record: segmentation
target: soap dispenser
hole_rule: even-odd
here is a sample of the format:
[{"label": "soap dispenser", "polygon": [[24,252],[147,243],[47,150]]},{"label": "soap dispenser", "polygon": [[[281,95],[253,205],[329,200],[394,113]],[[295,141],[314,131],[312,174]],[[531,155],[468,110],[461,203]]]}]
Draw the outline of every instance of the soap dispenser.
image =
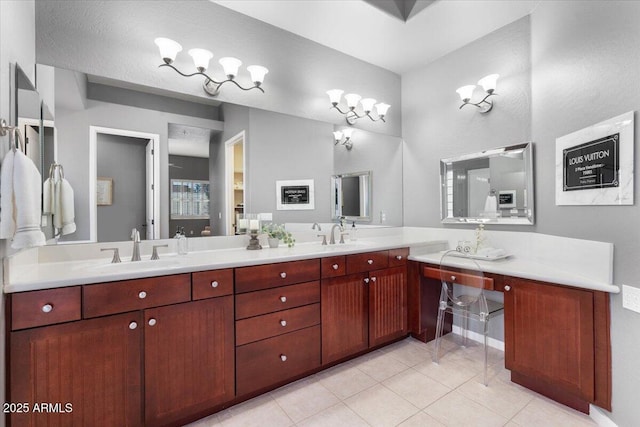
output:
[{"label": "soap dispenser", "polygon": [[187,244],[187,240],[186,236],[184,232],[184,227],[183,227],[178,230],[177,230],[175,238],[179,239],[178,240],[178,254],[181,255],[185,255],[188,253]]},{"label": "soap dispenser", "polygon": [[350,235],[351,241],[356,241],[357,239],[357,230],[356,225],[354,220],[352,223],[351,231],[350,229]]}]

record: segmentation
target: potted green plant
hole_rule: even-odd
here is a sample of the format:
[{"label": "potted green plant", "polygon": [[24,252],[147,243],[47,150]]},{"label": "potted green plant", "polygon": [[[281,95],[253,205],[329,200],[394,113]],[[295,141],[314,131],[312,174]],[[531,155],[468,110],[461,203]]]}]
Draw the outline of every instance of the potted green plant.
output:
[{"label": "potted green plant", "polygon": [[283,225],[273,223],[269,223],[262,226],[262,233],[267,234],[269,246],[272,248],[277,248],[280,240],[281,240],[289,246],[287,247],[293,247],[295,243],[295,239],[293,238],[291,233],[287,231]]}]

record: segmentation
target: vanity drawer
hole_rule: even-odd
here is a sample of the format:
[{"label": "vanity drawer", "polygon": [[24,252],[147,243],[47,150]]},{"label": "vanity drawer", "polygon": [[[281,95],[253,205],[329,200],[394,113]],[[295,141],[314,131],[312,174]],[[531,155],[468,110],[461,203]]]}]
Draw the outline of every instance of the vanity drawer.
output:
[{"label": "vanity drawer", "polygon": [[321,258],[321,274],[322,278],[342,276],[346,274],[346,258],[343,254],[343,256],[337,256],[325,258]]},{"label": "vanity drawer", "polygon": [[347,274],[363,272],[380,269],[387,268],[389,263],[389,251],[380,251],[376,252],[370,252],[366,253],[349,255],[346,257],[347,267]]},{"label": "vanity drawer", "polygon": [[310,304],[317,303],[320,301],[320,281],[315,281],[306,283],[281,287],[254,292],[241,294],[235,296],[236,306],[235,313],[236,319],[241,319]]},{"label": "vanity drawer", "polygon": [[83,286],[83,318],[89,318],[171,304],[189,301],[191,297],[190,274],[177,275],[149,278]]},{"label": "vanity drawer", "polygon": [[218,270],[198,272],[192,273],[192,292],[193,300],[198,300],[208,298],[224,296],[233,294],[233,269],[224,269],[222,270]]},{"label": "vanity drawer", "polygon": [[72,321],[81,319],[81,289],[79,286],[51,289],[11,294],[11,330],[17,330]]},{"label": "vanity drawer", "polygon": [[483,288],[489,290],[494,290],[494,279],[490,277],[480,277],[472,274],[462,273],[458,271],[428,267],[424,267],[423,272],[423,277],[439,280],[445,279],[448,281],[453,281],[454,283],[479,288]]},{"label": "vanity drawer", "polygon": [[320,304],[313,304],[305,306],[277,312],[240,320],[236,322],[236,345],[238,346],[287,333],[320,324]]},{"label": "vanity drawer", "polygon": [[407,259],[409,255],[409,248],[401,248],[389,250],[389,267],[402,266],[407,265]]},{"label": "vanity drawer", "polygon": [[318,259],[307,260],[238,268],[236,270],[235,284],[237,293],[247,292],[270,288],[297,283],[312,281],[320,279],[320,263]]},{"label": "vanity drawer", "polygon": [[236,384],[237,396],[241,396],[267,387],[305,373],[320,366],[320,325],[308,328],[242,346],[236,348]]}]

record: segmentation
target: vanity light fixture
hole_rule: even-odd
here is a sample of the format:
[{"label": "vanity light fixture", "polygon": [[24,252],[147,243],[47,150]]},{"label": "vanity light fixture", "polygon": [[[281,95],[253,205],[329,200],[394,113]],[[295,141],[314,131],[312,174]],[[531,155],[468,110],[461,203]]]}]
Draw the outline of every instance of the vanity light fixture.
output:
[{"label": "vanity light fixture", "polygon": [[[389,104],[381,103],[376,104],[376,100],[372,98],[363,98],[357,94],[352,93],[344,95],[347,105],[348,110],[344,111],[337,105],[340,103],[342,95],[345,91],[338,89],[333,89],[326,92],[329,96],[332,107],[344,115],[348,124],[351,125],[355,124],[356,120],[361,118],[366,117],[375,122],[380,120],[386,122],[384,118],[390,106]],[[358,114],[355,110],[358,104],[360,103],[363,110],[363,114]],[[378,118],[374,118],[370,113],[372,112],[374,106],[375,106]]]},{"label": "vanity light fixture", "polygon": [[156,38],[154,41],[158,47],[164,63],[159,65],[159,67],[169,67],[184,77],[191,77],[197,75],[205,76],[205,80],[203,87],[206,93],[211,96],[218,96],[220,87],[227,82],[231,82],[241,89],[247,91],[253,89],[257,89],[264,93],[263,89],[261,86],[269,69],[259,65],[251,65],[247,67],[251,77],[254,86],[246,88],[237,83],[235,78],[242,63],[239,59],[231,57],[223,57],[218,61],[223,67],[227,80],[217,81],[205,73],[209,65],[209,61],[213,58],[213,54],[209,50],[198,48],[190,49],[188,52],[193,59],[197,71],[190,74],[185,74],[172,65],[178,53],[182,51],[182,47],[179,43],[167,38]]},{"label": "vanity light fixture", "polygon": [[335,144],[333,145],[337,145],[339,144],[344,145],[347,150],[351,150],[353,147],[353,143],[351,139],[353,133],[353,129],[347,128],[340,131],[335,131],[333,132]]},{"label": "vanity light fixture", "polygon": [[476,103],[471,102],[471,98],[476,86],[474,85],[468,85],[458,88],[456,91],[459,95],[463,103],[459,108],[460,109],[467,105],[472,105],[478,107],[480,113],[487,113],[492,110],[493,105],[492,101],[487,100],[490,96],[497,95],[495,92],[497,81],[499,74],[491,74],[479,80],[478,85],[482,86],[486,94],[482,100]]}]

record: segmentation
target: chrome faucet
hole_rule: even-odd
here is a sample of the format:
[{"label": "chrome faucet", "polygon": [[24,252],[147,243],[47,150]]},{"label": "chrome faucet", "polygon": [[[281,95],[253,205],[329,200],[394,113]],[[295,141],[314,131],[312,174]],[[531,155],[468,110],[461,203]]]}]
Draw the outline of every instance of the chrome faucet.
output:
[{"label": "chrome faucet", "polygon": [[318,231],[322,231],[321,226],[320,224],[316,222],[317,223],[313,223],[312,228],[314,230],[316,230],[316,226]]},{"label": "chrome faucet", "polygon": [[[336,243],[335,238],[335,229],[338,228],[340,229],[340,233],[344,232],[344,217],[340,217],[339,223],[333,225],[331,230],[330,243],[330,244],[334,244]],[[341,243],[344,243],[343,237],[341,237]]]},{"label": "chrome faucet", "polygon": [[141,261],[140,254],[139,246],[140,242],[140,236],[138,230],[135,228],[133,228],[131,234],[131,238],[133,241],[133,249],[131,261]]}]

